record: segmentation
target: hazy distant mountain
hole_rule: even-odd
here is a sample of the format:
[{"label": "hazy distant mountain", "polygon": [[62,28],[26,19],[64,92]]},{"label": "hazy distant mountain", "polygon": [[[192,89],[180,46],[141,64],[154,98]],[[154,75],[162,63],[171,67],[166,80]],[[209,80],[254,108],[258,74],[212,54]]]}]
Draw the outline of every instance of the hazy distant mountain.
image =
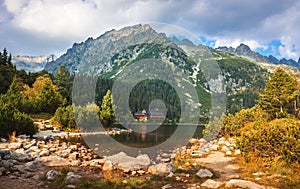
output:
[{"label": "hazy distant mountain", "polygon": [[27,72],[38,72],[44,69],[45,66],[48,62],[55,61],[56,57],[53,55],[49,55],[51,56],[36,56],[38,57],[32,56],[16,56],[12,58],[12,62],[16,67],[19,70],[24,70]]}]

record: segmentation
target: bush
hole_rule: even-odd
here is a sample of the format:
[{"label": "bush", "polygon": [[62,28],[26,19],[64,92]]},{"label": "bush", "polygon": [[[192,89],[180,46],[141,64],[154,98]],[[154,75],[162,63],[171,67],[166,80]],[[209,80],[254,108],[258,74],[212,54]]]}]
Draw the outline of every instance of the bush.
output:
[{"label": "bush", "polygon": [[72,105],[70,105],[66,107],[59,107],[56,111],[53,118],[52,117],[51,123],[59,127],[59,129],[68,130],[72,130],[76,129],[76,124],[74,118],[73,108]]},{"label": "bush", "polygon": [[241,136],[237,141],[237,145],[242,152],[247,161],[248,157],[258,157],[271,159],[281,159],[287,163],[296,162],[300,163],[300,138],[299,140],[300,132],[300,121],[295,119],[289,118],[284,118],[280,119],[276,119],[272,121],[268,122],[260,121],[256,121],[247,125],[247,126],[243,128],[243,132]]},{"label": "bush", "polygon": [[12,105],[14,104],[8,103],[4,103],[1,98],[0,101],[0,137],[4,137],[7,138],[14,132],[16,132],[16,135],[24,134],[28,135],[32,135],[31,136],[37,132],[37,128],[34,126],[33,121],[29,116],[21,112]]},{"label": "bush", "polygon": [[247,124],[256,121],[260,120],[264,121],[268,119],[268,114],[262,110],[259,106],[255,106],[252,108],[248,109],[244,109],[234,115],[230,114],[226,116],[223,116],[223,122],[221,131],[221,135],[236,136],[240,136],[241,134],[240,129],[244,127]]}]

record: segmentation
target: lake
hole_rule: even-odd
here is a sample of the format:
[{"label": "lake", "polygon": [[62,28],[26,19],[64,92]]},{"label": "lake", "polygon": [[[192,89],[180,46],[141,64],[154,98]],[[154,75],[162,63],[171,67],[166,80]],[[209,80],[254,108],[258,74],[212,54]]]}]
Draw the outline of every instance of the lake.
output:
[{"label": "lake", "polygon": [[[173,150],[173,149],[187,144],[188,141],[192,136],[196,138],[202,138],[202,130],[204,129],[204,125],[198,125],[194,126],[190,125],[179,126],[173,125],[162,125],[156,128],[156,126],[147,125],[139,124],[140,125],[126,127],[134,131],[130,132],[127,132],[115,135],[94,135],[82,136],[86,142],[91,148],[101,156],[111,155],[122,151],[130,155],[136,155],[140,153],[146,153],[149,155],[155,155],[159,151],[165,151],[165,152]],[[146,132],[150,130],[152,132]]]}]

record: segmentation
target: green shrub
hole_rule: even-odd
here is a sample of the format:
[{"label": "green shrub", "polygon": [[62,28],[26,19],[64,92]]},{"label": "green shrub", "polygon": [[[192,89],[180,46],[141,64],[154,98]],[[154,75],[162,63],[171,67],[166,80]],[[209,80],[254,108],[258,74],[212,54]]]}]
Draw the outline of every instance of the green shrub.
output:
[{"label": "green shrub", "polygon": [[13,104],[9,102],[5,103],[4,103],[2,99],[0,99],[0,137],[4,137],[7,138],[14,132],[16,132],[16,135],[24,134],[28,135],[32,135],[31,136],[37,132],[37,128],[34,126],[33,121],[29,116],[25,114],[20,112],[19,110],[15,108]]},{"label": "green shrub", "polygon": [[280,119],[276,119],[270,122],[258,121],[249,124],[241,130],[243,130],[241,137],[237,141],[237,145],[242,152],[246,160],[250,157],[256,157],[267,158],[271,160],[282,160],[287,163],[296,162],[300,163],[300,138],[299,140],[300,132],[300,121],[295,119],[289,118],[284,118]]},{"label": "green shrub", "polygon": [[70,106],[63,107],[59,107],[56,111],[53,118],[52,117],[51,123],[59,127],[59,129],[68,130],[72,130],[76,129],[76,125],[74,117],[73,109],[72,105],[68,105]]}]

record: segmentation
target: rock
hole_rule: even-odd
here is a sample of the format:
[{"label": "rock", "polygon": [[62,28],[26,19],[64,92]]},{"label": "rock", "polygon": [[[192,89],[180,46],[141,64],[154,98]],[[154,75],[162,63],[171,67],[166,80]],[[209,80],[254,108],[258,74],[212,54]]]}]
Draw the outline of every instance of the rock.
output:
[{"label": "rock", "polygon": [[201,187],[211,188],[215,189],[220,187],[224,184],[221,182],[216,181],[210,179],[206,180],[203,184],[202,182]]},{"label": "rock", "polygon": [[32,177],[34,180],[39,180],[40,178],[40,176],[38,175],[36,175]]},{"label": "rock", "polygon": [[36,185],[40,187],[45,185],[46,184],[42,181],[38,183],[38,184]]},{"label": "rock", "polygon": [[127,155],[123,152],[120,152],[120,153],[110,156],[104,158],[105,162],[102,168],[104,170],[112,170],[115,168],[119,168],[124,171],[126,172],[127,171],[138,170],[142,168],[146,167],[150,165],[151,161],[148,155],[147,154],[139,155],[135,158]]},{"label": "rock", "polygon": [[148,168],[148,172],[151,174],[160,175],[169,174],[171,172],[175,171],[176,168],[175,167],[173,164],[174,163],[169,162],[171,163],[161,163],[154,165],[153,165]]},{"label": "rock", "polygon": [[169,158],[163,158],[159,161],[166,163],[166,162],[170,162],[172,160]]},{"label": "rock", "polygon": [[49,170],[46,174],[46,179],[49,180],[54,180],[60,173],[58,171],[54,170]]},{"label": "rock", "polygon": [[32,156],[31,158],[28,154],[24,153],[20,153],[15,152],[8,154],[6,156],[5,155],[3,159],[12,159],[22,162],[27,162],[32,160]]},{"label": "rock", "polygon": [[215,144],[211,146],[210,149],[210,150],[215,151],[217,151],[219,147],[219,145]]},{"label": "rock", "polygon": [[65,183],[68,184],[73,184],[79,182],[81,180],[82,176],[74,174],[73,172],[69,172],[64,180]]},{"label": "rock", "polygon": [[256,172],[251,175],[256,176],[263,176],[267,174],[263,172],[262,172]]},{"label": "rock", "polygon": [[4,167],[0,167],[0,176],[4,175],[6,173],[6,169]]},{"label": "rock", "polygon": [[[69,157],[70,160],[75,160],[79,158],[79,153],[78,152],[74,152],[70,154]],[[76,146],[76,145],[75,144],[75,146]]]},{"label": "rock", "polygon": [[77,187],[74,185],[70,185],[72,184],[66,186],[66,188],[76,189],[75,188]]},{"label": "rock", "polygon": [[11,153],[10,150],[4,149],[0,149],[0,157],[2,158]]},{"label": "rock", "polygon": [[3,138],[1,138],[1,142],[3,143],[7,142],[7,140]]},{"label": "rock", "polygon": [[44,149],[38,154],[43,157],[44,156],[49,156],[50,152],[48,150]]},{"label": "rock", "polygon": [[199,143],[206,144],[207,142],[204,138],[200,138],[202,139],[199,139]]},{"label": "rock", "polygon": [[71,153],[71,149],[67,149],[62,151],[61,152],[60,156],[65,158],[69,157],[70,153]]},{"label": "rock", "polygon": [[24,176],[25,178],[29,178],[34,176],[34,174],[30,172],[23,173],[26,174]]},{"label": "rock", "polygon": [[171,184],[167,184],[163,186],[162,185],[161,189],[167,189],[172,188],[172,185]]},{"label": "rock", "polygon": [[115,168],[114,164],[110,161],[106,161],[103,166],[102,169],[104,171],[111,171],[115,169]]},{"label": "rock", "polygon": [[200,169],[196,174],[198,177],[203,178],[211,178],[213,175],[214,174],[209,171],[210,170],[204,169]]},{"label": "rock", "polygon": [[36,161],[32,161],[30,162],[26,162],[28,163],[24,164],[24,169],[28,171],[33,172],[37,171],[41,166],[42,165],[38,162]]},{"label": "rock", "polygon": [[29,144],[28,144],[22,148],[26,149],[25,150],[29,149],[34,146],[36,145],[36,140],[34,140]]},{"label": "rock", "polygon": [[13,143],[9,143],[8,148],[8,149],[12,150],[16,149],[20,149],[22,147],[22,143],[18,142],[11,142]]},{"label": "rock", "polygon": [[70,145],[69,148],[70,149],[73,151],[77,151],[78,150],[77,145]]},{"label": "rock", "polygon": [[227,151],[231,151],[230,150],[227,146],[223,146],[221,150],[222,151],[226,153]]},{"label": "rock", "polygon": [[1,160],[0,163],[0,167],[3,167],[7,169],[11,169],[14,165],[11,161],[5,160]]},{"label": "rock", "polygon": [[8,179],[18,179],[18,176],[12,175],[8,177],[10,178]]},{"label": "rock", "polygon": [[46,157],[42,157],[35,159],[39,162],[47,166],[54,166],[59,167],[68,166],[70,164],[69,160],[62,158],[58,156],[48,156]]},{"label": "rock", "polygon": [[124,163],[119,163],[117,166],[117,168],[123,171],[124,172],[130,172],[139,170],[144,168],[145,167],[137,163],[131,162],[122,162]]},{"label": "rock", "polygon": [[240,155],[241,153],[242,152],[238,149],[234,151],[234,155]]},{"label": "rock", "polygon": [[232,179],[230,180],[226,183],[225,187],[237,187],[241,188],[256,189],[265,189],[265,187],[261,185],[255,183],[251,181],[236,179]]},{"label": "rock", "polygon": [[70,162],[70,166],[77,167],[81,165],[81,161],[79,160],[74,160]]},{"label": "rock", "polygon": [[229,150],[228,152],[227,150],[225,154],[229,156],[233,155],[231,154],[233,153]]}]

